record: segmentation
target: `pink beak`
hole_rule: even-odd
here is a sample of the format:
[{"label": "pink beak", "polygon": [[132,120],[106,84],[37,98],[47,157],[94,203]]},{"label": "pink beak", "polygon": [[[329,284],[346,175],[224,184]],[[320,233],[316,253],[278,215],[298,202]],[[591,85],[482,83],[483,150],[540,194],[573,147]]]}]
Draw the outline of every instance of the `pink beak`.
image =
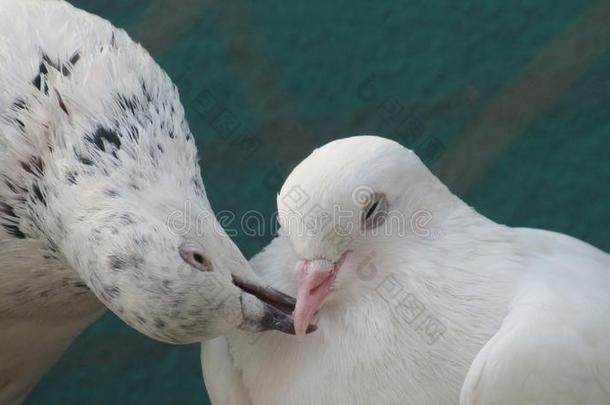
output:
[{"label": "pink beak", "polygon": [[298,287],[295,309],[293,315],[295,331],[296,335],[305,335],[308,326],[324,300],[327,296],[336,277],[338,266],[334,263],[325,259],[317,259],[313,260],[300,260],[297,264],[296,273],[297,289]]}]

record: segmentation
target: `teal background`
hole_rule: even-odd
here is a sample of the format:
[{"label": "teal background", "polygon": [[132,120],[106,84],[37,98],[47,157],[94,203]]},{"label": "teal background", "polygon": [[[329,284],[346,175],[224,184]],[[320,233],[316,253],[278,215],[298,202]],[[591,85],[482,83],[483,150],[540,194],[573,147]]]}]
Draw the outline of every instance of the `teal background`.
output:
[{"label": "teal background", "polygon": [[[198,140],[207,191],[215,211],[230,210],[238,218],[249,210],[259,210],[269,219],[275,207],[275,195],[291,167],[316,147],[336,138],[369,132],[391,137],[414,149],[452,189],[480,212],[501,223],[550,229],[570,234],[610,252],[610,51],[610,2],[581,0],[524,0],[514,1],[466,0],[458,2],[436,0],[378,1],[313,0],[289,3],[281,0],[237,1],[156,0],[74,0],[73,4],[110,20],[144,45],[179,86],[192,130]],[[172,346],[158,343],[131,330],[110,313],[86,330],[36,388],[27,404],[207,404],[202,382],[198,346]],[[233,238],[249,258],[272,239],[272,228],[256,238],[243,234],[236,219],[225,226],[236,231]]]}]

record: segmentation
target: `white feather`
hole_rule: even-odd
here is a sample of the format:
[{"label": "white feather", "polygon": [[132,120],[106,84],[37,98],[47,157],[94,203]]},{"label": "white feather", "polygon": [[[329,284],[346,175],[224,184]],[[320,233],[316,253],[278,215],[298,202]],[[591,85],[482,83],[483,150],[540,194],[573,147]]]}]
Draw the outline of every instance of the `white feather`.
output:
[{"label": "white feather", "polygon": [[[232,282],[232,276],[251,277],[247,262],[217,222],[205,194],[193,137],[187,124],[176,87],[145,50],[105,20],[81,11],[62,1],[0,0],[0,331],[0,403],[20,403],[40,377],[85,326],[89,325],[108,307],[131,326],[153,338],[174,343],[187,343],[215,337],[244,322],[241,292]],[[211,271],[197,271],[180,256],[180,247],[186,242],[209,260]]]},{"label": "white feather", "polygon": [[[390,209],[398,211],[407,222],[424,209],[430,216],[426,231],[441,230],[432,237],[426,232],[351,233],[350,252],[339,272],[336,285],[319,312],[318,331],[300,338],[271,333],[254,336],[239,332],[228,334],[225,345],[203,346],[202,359],[208,390],[216,392],[238,388],[247,392],[250,405],[362,404],[563,405],[579,404],[610,404],[610,317],[610,256],[587,244],[569,237],[546,231],[505,227],[486,219],[449,192],[410,151],[393,142],[375,137],[357,137],[336,141],[318,149],[291,173],[277,199],[284,232],[250,262],[258,273],[273,286],[295,294],[294,267],[299,258],[340,257],[320,234],[306,236],[285,227],[289,222],[285,197],[296,185],[306,192],[310,206],[332,207],[337,205],[348,211],[358,210],[352,201],[352,192],[361,185],[386,194]],[[213,368],[222,356],[235,367],[235,372],[216,375]],[[438,320],[445,331],[432,343],[428,319]],[[359,212],[347,221],[359,230]],[[401,286],[394,302],[388,291],[397,285]],[[370,262],[375,267],[363,274],[361,266]]]}]

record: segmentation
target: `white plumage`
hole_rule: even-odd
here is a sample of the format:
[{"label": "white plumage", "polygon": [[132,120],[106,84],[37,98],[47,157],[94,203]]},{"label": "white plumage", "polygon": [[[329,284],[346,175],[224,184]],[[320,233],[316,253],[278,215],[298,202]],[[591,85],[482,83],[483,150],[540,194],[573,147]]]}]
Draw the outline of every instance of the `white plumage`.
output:
[{"label": "white plumage", "polygon": [[[306,279],[313,259],[334,263],[346,253],[336,275],[328,268],[332,285],[319,308],[317,332],[292,338],[271,331],[258,337],[239,331],[203,344],[202,361],[206,386],[214,405],[334,404],[467,405],[610,405],[610,256],[583,242],[556,232],[501,226],[476,213],[439,182],[412,152],[391,141],[369,136],[337,140],[315,151],[292,171],[277,198],[282,234],[250,262],[258,274],[270,284],[307,301],[317,299],[318,290],[298,290],[311,287]],[[369,193],[368,201],[384,201],[386,222],[375,228],[370,218],[381,216],[380,211],[358,201],[356,191]],[[308,228],[313,214],[322,211],[330,212],[330,227]],[[349,240],[345,245],[335,242],[347,236]]]},{"label": "white plumage", "polygon": [[0,0],[0,404],[21,402],[45,370],[57,359],[77,334],[108,307],[131,326],[153,338],[172,343],[187,343],[218,336],[237,326],[250,330],[274,328],[290,331],[293,323],[285,313],[263,302],[267,299],[290,306],[293,300],[257,284],[247,262],[216,221],[205,194],[193,136],[188,128],[176,87],[145,50],[107,22],[61,1]]}]

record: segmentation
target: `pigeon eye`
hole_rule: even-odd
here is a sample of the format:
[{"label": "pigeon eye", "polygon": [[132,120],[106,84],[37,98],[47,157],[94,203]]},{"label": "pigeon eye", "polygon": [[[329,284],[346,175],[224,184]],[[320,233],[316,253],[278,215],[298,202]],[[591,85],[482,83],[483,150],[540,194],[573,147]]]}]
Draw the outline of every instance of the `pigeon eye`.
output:
[{"label": "pigeon eye", "polygon": [[200,252],[196,249],[189,245],[183,244],[179,249],[179,253],[182,259],[188,264],[194,268],[201,271],[212,271],[212,266],[210,261]]},{"label": "pigeon eye", "polygon": [[363,229],[373,229],[379,226],[384,222],[387,215],[387,201],[384,194],[380,193],[374,193],[371,197],[369,202],[363,211],[362,216],[362,225]]}]

